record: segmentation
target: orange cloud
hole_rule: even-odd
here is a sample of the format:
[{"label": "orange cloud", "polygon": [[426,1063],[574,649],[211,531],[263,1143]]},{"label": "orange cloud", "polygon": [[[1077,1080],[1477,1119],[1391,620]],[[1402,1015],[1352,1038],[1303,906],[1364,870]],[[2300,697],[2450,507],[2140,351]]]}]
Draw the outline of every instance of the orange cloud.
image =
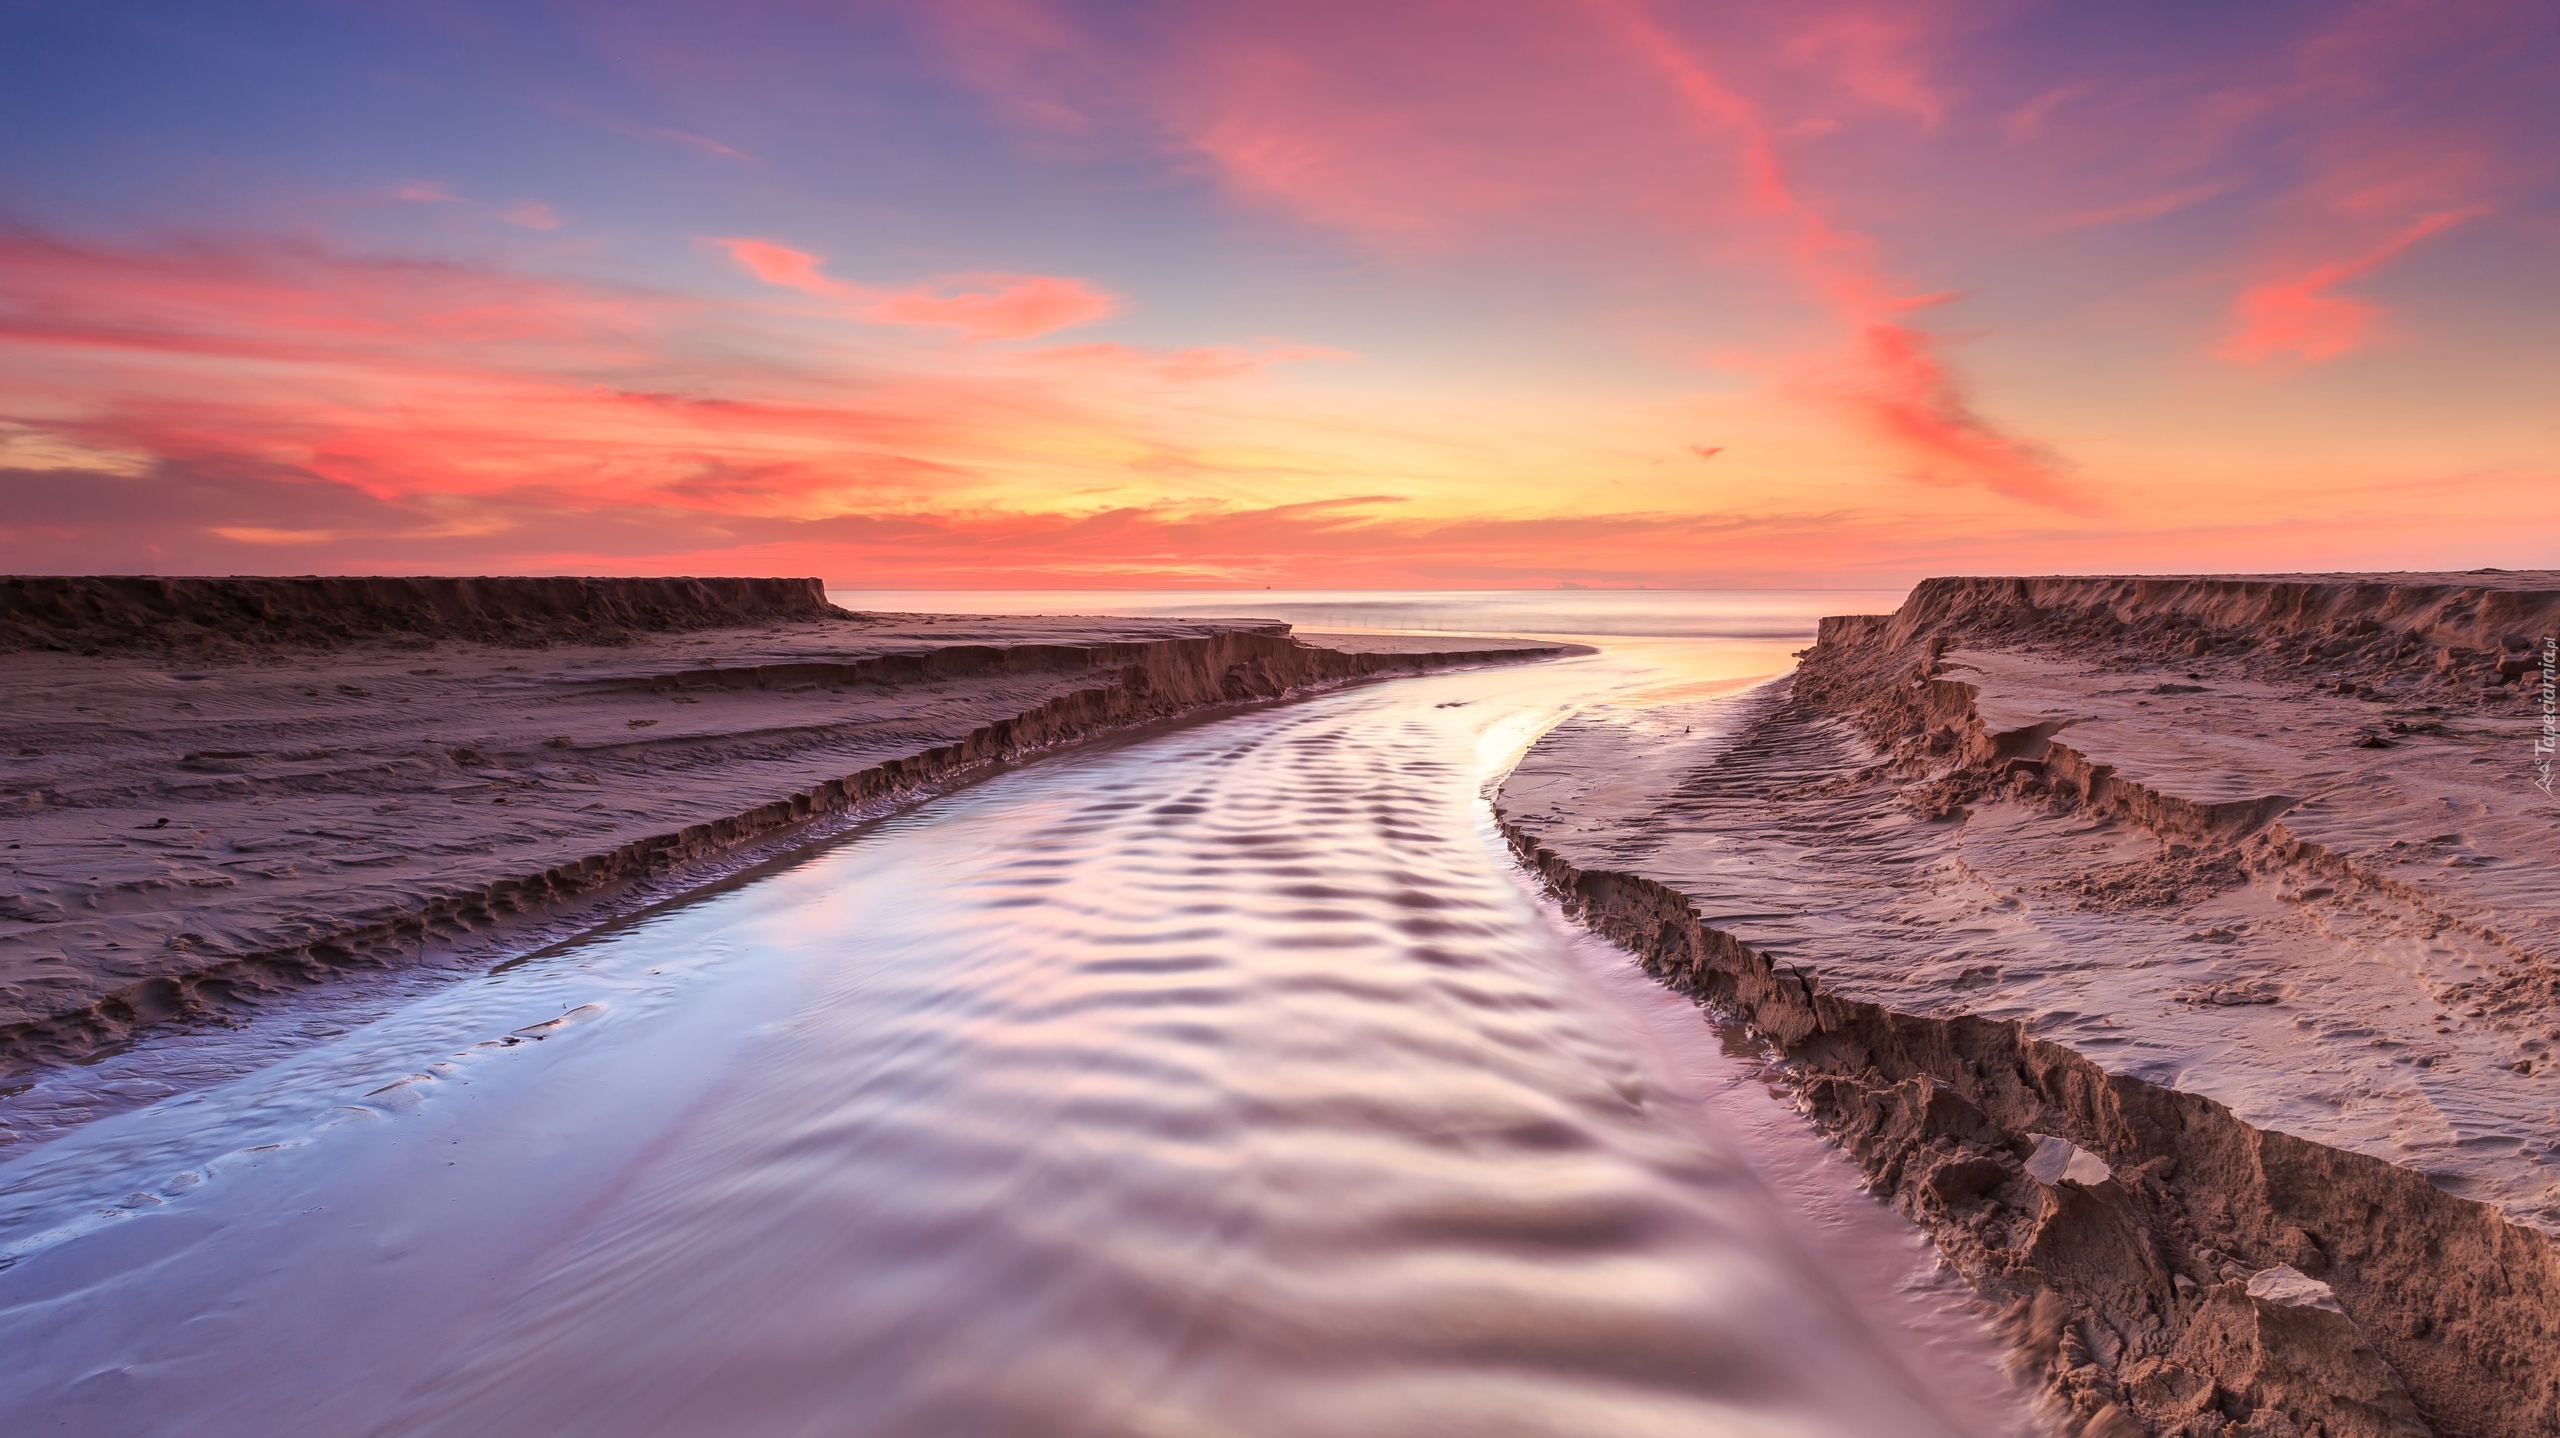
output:
[{"label": "orange cloud", "polygon": [[[955,328],[971,341],[1027,338],[1100,320],[1119,311],[1119,300],[1073,278],[977,273],[880,296],[861,311],[874,322]],[[960,287],[944,293],[941,285]]]},{"label": "orange cloud", "polygon": [[1973,412],[1948,371],[1933,357],[1928,336],[1901,324],[1871,324],[1862,339],[1865,356],[1860,409],[1876,431],[1910,458],[1915,479],[1942,485],[1977,483],[1994,493],[2047,508],[2086,513],[2095,508],[2086,497],[2062,481],[2062,462],[2040,447],[2005,434]]},{"label": "orange cloud", "polygon": [[820,259],[815,255],[749,236],[711,239],[711,243],[725,250],[756,279],[768,284],[826,296],[844,296],[852,293],[851,288],[825,276],[819,271]]},{"label": "orange cloud", "polygon": [[2373,273],[2425,239],[2486,213],[2484,206],[2428,214],[2368,252],[2349,259],[2317,265],[2299,275],[2262,282],[2240,293],[2233,305],[2236,328],[2214,351],[2218,357],[2238,363],[2260,363],[2286,357],[2313,364],[2341,357],[2364,345],[2381,310],[2369,301],[2329,292],[2334,288]]},{"label": "orange cloud", "polygon": [[[1054,517],[1130,502],[1205,504],[1210,496],[1376,483],[1346,451],[1377,441],[1334,418],[1293,416],[1254,396],[1255,374],[1324,351],[1279,343],[1157,352],[1118,344],[1029,350],[851,347],[766,309],[439,263],[349,255],[302,241],[235,239],[133,251],[0,231],[0,472],[48,478],[0,505],[0,546],[72,541],[79,529],[36,525],[36,508],[92,495],[88,533],[170,527],[187,491],[203,496],[184,532],[242,546],[302,545],[318,556],[510,556],[527,565],[574,547],[582,515],[647,516],[648,554],[709,550],[726,530],[983,509]],[[772,246],[745,251],[775,273],[834,284]],[[955,316],[985,332],[1028,331],[1055,316]],[[18,563],[54,568],[74,549],[21,551]]]},{"label": "orange cloud", "polygon": [[1830,383],[1812,386],[1843,398],[1867,430],[1903,456],[1915,477],[1934,484],[1976,483],[1995,494],[2049,508],[2086,512],[2091,504],[2064,479],[2062,463],[2042,447],[2008,436],[1973,410],[1953,372],[1937,357],[1931,337],[1901,321],[1901,316],[1934,300],[1896,294],[1874,268],[1866,238],[1838,229],[1797,190],[1780,158],[1770,127],[1756,106],[1721,80],[1661,25],[1639,0],[1598,0],[1632,42],[1673,84],[1699,119],[1733,136],[1741,149],[1749,199],[1787,231],[1786,255],[1800,279],[1823,297],[1854,336],[1849,352],[1823,368],[1848,371]]},{"label": "orange cloud", "polygon": [[1104,319],[1120,311],[1120,300],[1080,280],[1061,277],[988,273],[958,275],[901,290],[880,289],[837,280],[822,274],[820,257],[763,239],[731,237],[711,240],[764,283],[850,302],[856,315],[872,323],[953,328],[972,341],[1024,339]]},{"label": "orange cloud", "polygon": [[1327,346],[1273,343],[1251,348],[1232,346],[1198,346],[1166,351],[1113,343],[1051,346],[1032,352],[1031,358],[1044,366],[1073,367],[1099,373],[1141,374],[1174,382],[1191,383],[1243,376],[1274,364],[1320,360],[1349,361],[1358,358],[1354,353]]},{"label": "orange cloud", "polygon": [[1105,426],[1073,383],[1027,387],[996,376],[879,372],[806,348],[792,366],[692,356],[696,334],[737,329],[750,318],[676,297],[436,263],[352,257],[305,244],[243,241],[147,252],[82,246],[21,235],[0,235],[0,391],[10,396],[0,420],[51,437],[64,452],[123,453],[342,484],[387,500],[482,495],[540,486],[566,502],[610,503],[683,488],[714,472],[757,474],[758,484],[698,501],[786,510],[823,496],[897,506],[996,463],[1017,446],[1062,445],[1058,436]]},{"label": "orange cloud", "polygon": [[[780,516],[640,500],[599,504],[533,487],[487,496],[461,515],[426,498],[379,500],[349,488],[215,464],[171,463],[148,475],[0,469],[0,566],[22,572],[261,572],[281,559],[313,572],[801,573],[860,587],[1193,586],[1466,587],[1578,583],[1700,588],[1855,581],[1900,584],[1927,573],[2006,571],[2037,563],[2058,572],[2389,566],[2455,566],[2534,553],[2560,532],[2532,503],[2559,478],[2548,471],[2458,477],[2503,513],[2526,515],[2515,536],[2484,552],[2472,515],[2408,500],[2419,486],[2335,491],[2325,509],[2292,510],[2274,527],[2164,517],[2071,533],[2041,521],[1936,527],[1884,509],[1698,513],[1614,508],[1552,517],[1427,517],[1389,497],[1357,496],[1295,504],[1142,503],[1075,513],[1001,505],[934,505],[892,512]],[[2453,475],[2424,482],[2439,496]]]}]

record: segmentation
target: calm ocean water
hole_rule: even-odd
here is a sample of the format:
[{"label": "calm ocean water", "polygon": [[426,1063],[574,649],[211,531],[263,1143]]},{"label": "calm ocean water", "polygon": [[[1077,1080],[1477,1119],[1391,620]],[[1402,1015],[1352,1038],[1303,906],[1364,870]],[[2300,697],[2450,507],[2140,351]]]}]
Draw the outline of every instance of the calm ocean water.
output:
[{"label": "calm ocean water", "polygon": [[845,588],[829,594],[847,608],[899,612],[1075,615],[1084,614],[1174,618],[1263,617],[1285,620],[1304,630],[1479,633],[1745,640],[1810,640],[1817,619],[1830,614],[1888,612],[1901,602],[1901,590],[1742,590],[1720,591],[1578,590],[1396,591],[1383,590],[870,590]]}]

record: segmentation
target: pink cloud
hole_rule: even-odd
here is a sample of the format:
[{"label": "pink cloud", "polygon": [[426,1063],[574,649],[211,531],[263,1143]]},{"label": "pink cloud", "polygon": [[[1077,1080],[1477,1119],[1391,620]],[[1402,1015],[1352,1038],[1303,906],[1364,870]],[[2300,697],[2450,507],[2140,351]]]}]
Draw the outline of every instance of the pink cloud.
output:
[{"label": "pink cloud", "polygon": [[2063,463],[2045,448],[2007,435],[1971,407],[1957,378],[1936,354],[1935,341],[1901,318],[1938,298],[1898,295],[1874,266],[1868,240],[1836,227],[1800,192],[1781,160],[1771,129],[1757,106],[1730,87],[1659,23],[1640,0],[1607,0],[1607,9],[1631,42],[1686,99],[1697,119],[1732,137],[1742,153],[1747,196],[1757,209],[1784,227],[1786,260],[1800,281],[1822,296],[1854,337],[1848,352],[1820,366],[1834,377],[1807,388],[1837,396],[1873,435],[1902,456],[1914,477],[1933,484],[1977,484],[1995,494],[2047,508],[2085,512],[2091,505],[2065,480]]},{"label": "pink cloud", "polygon": [[906,290],[884,294],[863,307],[862,314],[874,322],[955,328],[971,341],[1027,338],[1104,319],[1120,311],[1120,301],[1078,279],[1034,275],[980,274],[956,276]]},{"label": "pink cloud", "polygon": [[[12,396],[0,421],[52,439],[60,451],[117,454],[342,485],[389,501],[435,503],[538,487],[563,504],[616,502],[677,490],[709,471],[758,475],[755,485],[702,501],[788,509],[819,493],[903,503],[1039,436],[1099,426],[1073,376],[1037,386],[993,377],[870,374],[822,364],[815,370],[689,356],[694,334],[741,334],[754,317],[693,300],[459,265],[353,256],[299,242],[236,240],[149,251],[83,245],[0,233],[0,391]],[[310,527],[267,518],[250,527],[280,531]]]},{"label": "pink cloud", "polygon": [[1054,143],[1131,139],[1239,201],[1407,254],[1442,252],[1505,232],[1524,238],[1553,231],[1558,215],[1593,212],[1659,180],[1669,144],[1591,146],[1595,128],[1622,129],[1610,114],[1625,98],[1586,85],[1596,45],[1570,7],[1538,2],[1488,8],[1426,2],[1385,8],[1322,0],[1290,7],[1181,6],[1143,47],[1094,34],[1084,11],[1039,0],[950,0],[929,9],[959,71],[1006,113]]},{"label": "pink cloud", "polygon": [[1907,10],[1882,14],[1851,9],[1810,17],[1788,48],[1792,56],[1826,64],[1843,87],[1860,101],[1877,108],[1904,112],[1933,127],[1943,118],[1946,104],[1913,53],[1923,38],[1915,13]]},{"label": "pink cloud", "polygon": [[709,242],[727,252],[749,274],[767,284],[828,296],[849,296],[853,289],[821,274],[821,260],[813,254],[752,237],[715,238]]},{"label": "pink cloud", "polygon": [[[1162,386],[1240,379],[1273,362],[1317,353],[1283,346],[1162,352],[1119,346],[967,351],[912,369],[813,346],[768,309],[243,236],[140,250],[51,239],[0,232],[0,553],[20,568],[160,566],[188,553],[199,566],[261,568],[290,552],[297,567],[544,565],[654,555],[676,569],[790,538],[838,556],[820,568],[847,573],[867,550],[846,536],[914,533],[904,516],[936,516],[958,536],[940,561],[961,572],[969,534],[1001,553],[1004,534],[1058,531],[1056,508],[1092,491],[1227,490],[1345,466],[1304,464],[1285,441],[1260,449],[1225,429],[1195,440],[1156,406]],[[1035,313],[932,317],[995,334],[1055,317]],[[772,245],[745,250],[778,274],[834,284]],[[1001,298],[1006,285],[960,292]]]},{"label": "pink cloud", "polygon": [[2235,327],[2214,351],[2218,357],[2238,363],[2260,363],[2285,358],[2316,364],[2347,355],[2366,344],[2381,310],[2373,302],[2331,292],[2337,287],[2373,273],[2425,240],[2487,212],[2483,206],[2428,214],[2361,255],[2315,265],[2298,274],[2264,281],[2245,289],[2233,302]]},{"label": "pink cloud", "polygon": [[2125,203],[2067,214],[2053,221],[2050,228],[2058,232],[2146,222],[2183,210],[2230,192],[2237,186],[2232,181],[2214,181],[2179,188]]},{"label": "pink cloud", "polygon": [[2006,434],[1974,412],[1949,371],[1935,356],[1931,338],[1905,325],[1878,321],[1862,336],[1866,362],[1851,383],[1857,408],[1871,428],[1908,457],[1913,478],[1940,485],[1978,484],[1991,492],[2046,508],[2086,514],[2095,506],[2065,481],[2063,463],[2046,449]]},{"label": "pink cloud", "polygon": [[775,286],[847,301],[856,315],[873,323],[957,329],[970,341],[1023,339],[1097,321],[1120,311],[1118,298],[1074,278],[994,273],[956,275],[902,289],[875,288],[837,280],[822,273],[820,256],[749,236],[712,239],[755,278]]},{"label": "pink cloud", "polygon": [[2002,135],[2012,144],[2030,143],[2040,138],[2055,112],[2065,105],[2089,95],[2094,87],[2085,82],[2076,82],[2048,90],[2004,117],[2001,122]]},{"label": "pink cloud", "polygon": [[1137,374],[1183,384],[1232,378],[1262,370],[1273,364],[1313,361],[1350,361],[1358,357],[1351,352],[1325,346],[1277,343],[1254,347],[1198,346],[1167,350],[1113,343],[1050,346],[1032,353],[1032,359],[1043,365],[1106,373]]},{"label": "pink cloud", "polygon": [[393,197],[407,202],[426,203],[459,203],[459,197],[455,195],[444,185],[438,182],[420,181],[409,181],[399,185],[392,190]]},{"label": "pink cloud", "polygon": [[518,227],[545,232],[560,229],[565,223],[552,207],[543,202],[528,200],[518,202],[499,211],[498,218]]}]

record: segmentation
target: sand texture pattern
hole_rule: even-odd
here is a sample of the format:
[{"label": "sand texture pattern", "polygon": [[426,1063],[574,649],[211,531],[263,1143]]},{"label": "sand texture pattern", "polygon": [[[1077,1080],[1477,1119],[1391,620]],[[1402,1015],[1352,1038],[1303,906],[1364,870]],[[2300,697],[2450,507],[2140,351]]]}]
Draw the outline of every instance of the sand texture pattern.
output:
[{"label": "sand texture pattern", "polygon": [[2082,1432],[2199,1435],[2560,1433],[2560,1011],[2560,809],[2536,783],[2544,641],[2560,611],[2560,575],[2510,575],[1929,581],[1896,614],[1831,620],[1795,675],[1739,701],[1639,715],[1598,710],[1564,724],[1530,753],[1500,796],[1511,839],[1588,921],[1637,951],[1660,977],[1730,1009],[1770,1038],[1806,1107],[1983,1290],[2010,1303],[2021,1343]]},{"label": "sand texture pattern", "polygon": [[210,1021],[353,966],[412,964],[533,922],[587,921],[633,886],[694,883],[706,864],[868,814],[1013,758],[1132,724],[1371,676],[1556,655],[1572,647],[1489,640],[1331,636],[1311,645],[1274,622],[841,616],[827,610],[710,631],[618,634],[614,643],[523,646],[400,636],[314,647],[298,637],[176,663],[163,643],[93,654],[17,653],[0,666],[7,729],[0,736],[0,1060],[17,1067],[78,1056],[170,1019]]}]

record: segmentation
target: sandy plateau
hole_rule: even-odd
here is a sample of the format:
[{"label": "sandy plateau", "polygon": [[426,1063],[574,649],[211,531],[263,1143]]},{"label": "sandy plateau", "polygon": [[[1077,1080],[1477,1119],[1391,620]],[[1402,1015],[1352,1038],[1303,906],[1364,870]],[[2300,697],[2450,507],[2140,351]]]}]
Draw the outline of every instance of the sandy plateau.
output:
[{"label": "sandy plateau", "polygon": [[2560,807],[2540,785],[2549,636],[2560,630],[2560,574],[2485,574],[2181,579],[1930,580],[1894,615],[1829,620],[1795,675],[1751,694],[1673,710],[1588,710],[1537,745],[1499,797],[1514,842],[1592,923],[1644,955],[1650,969],[1747,1019],[1779,1049],[1806,1106],[1981,1289],[2006,1301],[2056,1400],[2090,1433],[2529,1435],[2560,1427],[2560,947]]},{"label": "sandy plateau", "polygon": [[1443,637],[1292,636],[1284,623],[852,614],[829,605],[816,581],[19,580],[0,580],[0,711],[9,715],[0,760],[0,1062],[20,1068],[94,1053],[158,1022],[223,1022],[248,1006],[349,968],[419,963],[548,924],[582,923],[831,822],[848,822],[1001,761],[1133,723],[1365,677],[1567,653],[1571,647]]}]

